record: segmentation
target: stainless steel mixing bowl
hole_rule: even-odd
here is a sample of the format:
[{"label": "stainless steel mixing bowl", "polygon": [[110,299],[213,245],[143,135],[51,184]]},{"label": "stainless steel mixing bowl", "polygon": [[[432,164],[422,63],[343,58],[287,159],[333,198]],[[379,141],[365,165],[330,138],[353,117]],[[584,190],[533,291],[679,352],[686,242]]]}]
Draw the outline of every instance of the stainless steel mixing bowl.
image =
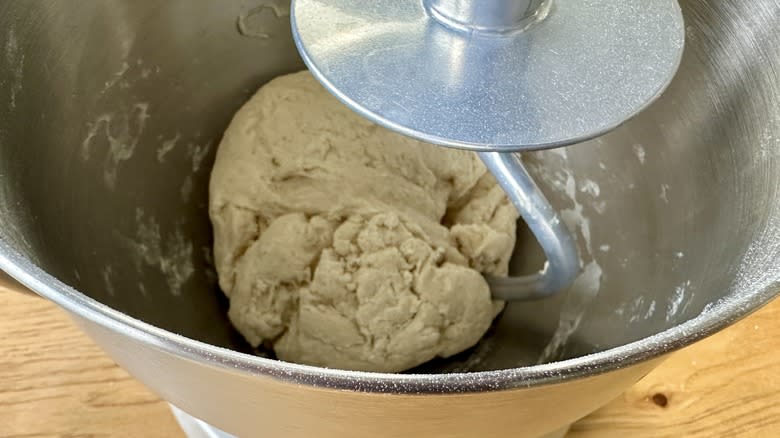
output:
[{"label": "stainless steel mixing bowl", "polygon": [[[209,171],[220,136],[233,114],[256,88],[274,76],[303,68],[290,37],[286,3],[263,0],[142,0],[6,0],[0,3],[0,267],[31,289],[67,309],[90,336],[121,365],[163,397],[197,417],[239,436],[448,436],[537,436],[564,426],[609,401],[653,368],[664,355],[721,329],[772,299],[780,290],[780,7],[778,0],[732,1],[683,0],[688,43],[680,73],[664,97],[634,120],[605,137],[564,150],[527,154],[525,158],[544,191],[576,232],[586,269],[571,291],[548,301],[511,304],[479,346],[451,360],[434,362],[405,375],[370,374],[304,367],[255,356],[228,323],[210,260],[211,229],[206,211]],[[533,239],[524,238],[513,263],[514,273],[535,270],[540,262]],[[548,364],[534,365],[553,337],[560,341],[547,347]]]}]

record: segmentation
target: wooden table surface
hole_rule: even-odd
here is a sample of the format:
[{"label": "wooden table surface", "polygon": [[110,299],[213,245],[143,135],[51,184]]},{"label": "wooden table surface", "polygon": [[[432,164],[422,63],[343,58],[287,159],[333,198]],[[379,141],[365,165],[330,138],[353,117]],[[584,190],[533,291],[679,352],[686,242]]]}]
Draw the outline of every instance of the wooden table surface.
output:
[{"label": "wooden table surface", "polygon": [[[104,437],[183,437],[166,404],[118,367],[75,327],[63,311],[42,299],[0,289],[0,438],[66,437],[73,438]],[[780,437],[780,299],[732,327],[706,340],[675,354],[660,367],[612,403],[575,424],[569,438],[616,437]]]}]

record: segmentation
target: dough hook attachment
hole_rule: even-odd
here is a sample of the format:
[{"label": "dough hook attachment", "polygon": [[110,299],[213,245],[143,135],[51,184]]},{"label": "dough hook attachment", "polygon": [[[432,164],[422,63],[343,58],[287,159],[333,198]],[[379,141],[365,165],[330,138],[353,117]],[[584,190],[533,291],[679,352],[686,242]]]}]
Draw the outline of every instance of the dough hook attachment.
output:
[{"label": "dough hook attachment", "polygon": [[494,297],[509,300],[537,299],[567,288],[577,276],[581,264],[573,237],[525,169],[515,152],[554,148],[582,142],[607,133],[643,110],[665,90],[679,67],[684,45],[684,22],[677,0],[293,0],[291,10],[292,29],[298,50],[312,73],[327,89],[357,113],[385,127],[426,142],[476,151],[509,197],[542,246],[548,259],[543,271],[527,277],[487,277]]}]

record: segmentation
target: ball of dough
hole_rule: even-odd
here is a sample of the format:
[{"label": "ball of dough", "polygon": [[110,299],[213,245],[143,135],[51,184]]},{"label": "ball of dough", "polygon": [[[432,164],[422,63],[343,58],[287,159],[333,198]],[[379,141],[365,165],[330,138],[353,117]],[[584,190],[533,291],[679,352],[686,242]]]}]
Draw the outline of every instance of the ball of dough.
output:
[{"label": "ball of dough", "polygon": [[515,240],[517,213],[475,153],[423,144],[375,125],[354,114],[325,91],[307,71],[277,78],[266,85],[236,114],[220,145],[210,181],[210,214],[214,228],[214,255],[221,288],[230,300],[229,318],[250,344],[271,346],[281,360],[326,367],[365,371],[394,372],[406,370],[434,358],[451,356],[477,343],[504,304],[493,300],[481,272],[505,276]]}]

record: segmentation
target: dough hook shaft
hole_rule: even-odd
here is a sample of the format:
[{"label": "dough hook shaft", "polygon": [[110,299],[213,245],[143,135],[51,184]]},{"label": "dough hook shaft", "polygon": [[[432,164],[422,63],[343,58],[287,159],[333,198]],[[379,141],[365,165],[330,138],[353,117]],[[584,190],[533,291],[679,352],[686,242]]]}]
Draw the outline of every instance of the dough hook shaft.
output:
[{"label": "dough hook shaft", "polygon": [[470,32],[475,31],[479,32],[498,33],[509,32],[525,28],[532,23],[544,18],[549,11],[551,0],[426,0],[425,4],[432,16],[442,23],[450,27]]},{"label": "dough hook shaft", "polygon": [[533,233],[543,249],[547,258],[547,262],[542,270],[536,274],[520,277],[506,277],[486,276],[490,286],[492,294],[495,298],[512,301],[545,298],[568,287],[573,281],[579,271],[579,259],[575,242],[570,232],[522,164],[520,157],[514,153],[482,152],[478,155],[494,176]]}]

